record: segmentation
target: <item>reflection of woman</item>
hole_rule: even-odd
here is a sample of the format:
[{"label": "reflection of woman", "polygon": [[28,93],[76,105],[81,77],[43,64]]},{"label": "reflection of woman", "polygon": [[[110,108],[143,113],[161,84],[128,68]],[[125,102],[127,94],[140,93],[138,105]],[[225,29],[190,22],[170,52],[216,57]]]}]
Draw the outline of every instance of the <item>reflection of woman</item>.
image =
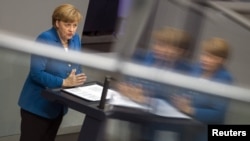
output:
[{"label": "reflection of woman", "polygon": [[[188,61],[185,60],[186,55],[189,50],[190,41],[190,37],[188,33],[183,30],[177,28],[169,27],[164,27],[164,28],[154,31],[152,35],[154,42],[151,49],[150,48],[144,57],[140,52],[135,52],[134,57],[133,55],[134,62],[147,66],[159,68],[168,70],[172,70],[181,73],[185,73],[189,72],[190,68]],[[160,84],[151,81],[147,81],[142,79],[127,76],[126,79],[128,83],[122,83],[122,85],[117,85],[118,90],[123,94],[138,102],[142,100],[144,103],[147,98],[144,97],[151,92],[153,96],[159,97],[163,97],[162,89],[167,87]]]},{"label": "reflection of woman", "polygon": [[[231,84],[233,80],[231,75],[225,67],[225,63],[228,57],[229,53],[229,47],[225,40],[218,38],[213,38],[206,41],[202,44],[202,53],[200,56],[200,62],[196,65],[194,67],[191,75],[195,76],[200,77],[214,81],[229,84]],[[203,94],[194,93],[187,96],[189,97],[177,96],[175,97],[173,102],[176,107],[181,111],[185,113],[206,124],[223,124],[228,103],[226,99],[209,95]],[[207,140],[206,131],[199,133],[199,137],[196,139],[200,141],[203,140]]]},{"label": "reflection of woman", "polygon": [[[32,55],[31,58],[30,71],[28,75],[25,83],[22,90],[18,103],[21,108],[21,132],[20,141],[54,141],[58,130],[62,120],[63,116],[67,112],[67,108],[63,105],[49,101],[42,97],[41,92],[44,89],[49,88],[53,88],[68,87],[82,85],[86,80],[85,74],[81,72],[81,66],[76,64],[48,58],[42,56]],[[82,17],[79,11],[73,6],[69,4],[63,4],[56,8],[52,16],[52,21],[53,27],[46,31],[42,33],[37,37],[37,41],[47,44],[53,45],[59,48],[65,49],[66,53],[71,50],[80,51],[81,47],[80,39],[76,32],[77,27]]]},{"label": "reflection of woman", "polygon": [[[200,56],[200,63],[193,68],[192,75],[199,77],[202,77],[210,80],[228,84],[232,83],[232,77],[230,73],[226,70],[225,65],[224,65],[229,53],[229,47],[226,42],[222,39],[218,38],[213,38],[209,40],[204,42],[202,50],[202,54]],[[224,115],[225,107],[221,102],[215,102],[215,100],[209,101],[209,97],[204,99],[205,95],[200,96],[196,95],[196,100],[198,96],[200,99],[196,101],[193,101],[194,106],[189,104],[193,104],[187,101],[191,100],[192,99],[188,99],[184,100],[185,98],[180,101],[182,97],[178,97],[175,102],[176,106],[182,111],[188,114],[193,116],[199,120],[206,123],[221,123],[223,120]]]},{"label": "reflection of woman", "polygon": [[[154,41],[152,45],[151,49],[149,49],[145,56],[139,52],[135,52],[133,58],[136,63],[141,64],[147,66],[159,68],[163,70],[170,70],[185,74],[189,72],[190,68],[189,64],[185,57],[189,50],[190,44],[190,35],[183,30],[177,28],[169,27],[164,27],[164,28],[154,31],[152,35]],[[159,98],[164,98],[169,97],[164,93],[169,90],[167,85],[165,85],[151,81],[138,78],[134,77],[126,76],[126,83],[121,83],[117,88],[120,93],[124,95],[137,102],[149,104],[151,105],[153,103],[146,103],[149,102],[147,96]],[[146,126],[141,124],[141,131],[143,135],[141,137],[142,140],[153,140],[155,135],[155,129],[154,131],[155,124],[151,124]]]},{"label": "reflection of woman", "polygon": [[[164,28],[157,30],[153,32],[153,40],[154,42],[151,48],[147,53],[145,57],[141,59],[142,64],[155,67],[173,70],[176,71],[183,73],[186,73],[190,68],[189,64],[186,59],[187,58],[187,54],[190,50],[190,43],[191,39],[189,34],[183,30],[177,28],[169,27],[164,27]],[[134,57],[136,60],[134,61],[140,60],[138,59],[140,54],[136,53]]]}]

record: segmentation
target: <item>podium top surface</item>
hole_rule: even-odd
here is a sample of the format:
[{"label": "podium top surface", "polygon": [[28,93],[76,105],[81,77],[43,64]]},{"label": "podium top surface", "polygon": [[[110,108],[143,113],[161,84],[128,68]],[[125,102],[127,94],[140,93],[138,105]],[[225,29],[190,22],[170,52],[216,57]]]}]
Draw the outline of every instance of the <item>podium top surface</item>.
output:
[{"label": "podium top surface", "polygon": [[[101,121],[107,119],[105,118],[110,118],[128,121],[130,122],[145,123],[154,123],[171,124],[185,126],[185,125],[198,127],[202,126],[202,123],[191,118],[191,119],[164,117],[153,114],[146,111],[131,108],[127,107],[113,106],[112,108],[108,109],[101,109],[98,107],[99,103],[99,101],[89,101],[73,95],[63,91],[60,90],[62,89],[47,89],[42,92],[43,96],[49,100],[61,103],[66,105],[70,108],[82,113],[95,119]],[[103,85],[101,83],[97,82],[91,82],[84,85],[88,85],[97,84]]]}]

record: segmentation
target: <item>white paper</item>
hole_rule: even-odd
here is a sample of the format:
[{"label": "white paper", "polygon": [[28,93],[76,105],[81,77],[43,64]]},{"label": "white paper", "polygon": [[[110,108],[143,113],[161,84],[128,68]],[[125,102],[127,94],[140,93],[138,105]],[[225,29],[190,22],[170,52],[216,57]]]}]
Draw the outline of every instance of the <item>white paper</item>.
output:
[{"label": "white paper", "polygon": [[[101,99],[101,98],[103,87],[97,84],[94,84],[92,85],[79,87],[66,89],[63,89],[63,91],[65,91],[69,93],[84,99],[91,101],[97,101]],[[110,99],[113,92],[113,90],[109,89],[108,88],[106,99]]]},{"label": "white paper", "polygon": [[120,106],[133,108],[145,110],[149,110],[152,108],[150,107],[145,105],[139,104],[131,100],[127,97],[121,95],[117,92],[113,92],[115,93],[112,93],[112,97],[109,102],[109,104],[116,106]]},{"label": "white paper", "polygon": [[110,100],[109,104],[116,106],[120,106],[134,108],[139,109],[146,110],[153,114],[164,117],[175,118],[191,119],[192,118],[188,116],[179,111],[165,100],[155,98],[151,98],[148,104],[149,105],[144,105],[137,103],[122,95],[116,92],[113,92],[112,98]]},{"label": "white paper", "polygon": [[[146,105],[140,104],[135,102],[115,91],[110,89],[108,89],[106,99],[110,99],[109,104],[116,106],[120,106],[134,108],[139,109],[146,110],[153,114],[160,116],[174,118],[180,118],[189,119],[192,118],[188,116],[179,111],[174,107],[167,102],[161,99],[153,98],[151,98],[149,103]],[[93,85],[78,87],[74,88],[64,89],[63,90],[77,96],[87,100],[93,101],[97,101],[100,100],[102,93],[103,87],[97,84],[93,84]]]},{"label": "white paper", "polygon": [[192,118],[183,113],[179,111],[174,107],[166,101],[161,99],[152,99],[152,104],[153,106],[151,107],[154,107],[152,113],[159,116],[174,118],[180,118],[188,119]]}]

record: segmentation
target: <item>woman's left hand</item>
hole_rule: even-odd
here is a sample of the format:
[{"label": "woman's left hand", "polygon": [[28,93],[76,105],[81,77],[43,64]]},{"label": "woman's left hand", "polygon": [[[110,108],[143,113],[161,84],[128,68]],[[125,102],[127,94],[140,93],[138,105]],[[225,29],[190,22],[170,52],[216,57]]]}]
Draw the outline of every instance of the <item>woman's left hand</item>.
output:
[{"label": "woman's left hand", "polygon": [[174,95],[172,98],[172,102],[174,106],[182,112],[183,112],[189,115],[193,115],[194,113],[194,109],[192,105],[192,101],[190,97],[186,96],[178,95]]}]

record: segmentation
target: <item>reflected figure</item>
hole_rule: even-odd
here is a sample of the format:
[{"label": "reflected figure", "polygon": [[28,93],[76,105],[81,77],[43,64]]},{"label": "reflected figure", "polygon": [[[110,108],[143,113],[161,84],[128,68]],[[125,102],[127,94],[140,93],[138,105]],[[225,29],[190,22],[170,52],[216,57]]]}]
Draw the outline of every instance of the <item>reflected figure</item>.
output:
[{"label": "reflected figure", "polygon": [[[142,55],[140,51],[135,52],[132,61],[139,64],[151,67],[155,67],[161,69],[175,71],[181,73],[185,73],[189,72],[191,68],[188,60],[187,55],[189,51],[190,41],[190,37],[188,33],[183,30],[171,27],[163,27],[165,28],[154,31],[152,35],[153,39],[153,44],[152,48],[146,53]],[[147,102],[147,98],[144,96],[151,95],[155,95],[156,92],[161,86],[157,83],[136,78],[135,77],[125,76],[124,81],[117,84],[117,90],[121,93],[138,102]]]},{"label": "reflected figure", "polygon": [[[154,31],[152,35],[153,40],[153,44],[149,50],[145,53],[142,53],[141,50],[136,51],[132,59],[133,62],[138,64],[156,68],[163,70],[176,72],[184,74],[190,74],[191,68],[188,56],[189,55],[191,38],[189,34],[183,30],[177,28],[171,27],[164,27],[164,28]],[[155,106],[149,101],[151,97],[164,98],[168,97],[167,94],[170,87],[164,85],[159,83],[134,77],[128,76],[123,76],[125,77],[123,81],[117,83],[117,90],[123,95],[138,103],[145,104],[151,106]],[[151,125],[141,125],[141,134],[140,136],[142,140],[154,140],[154,134],[155,130],[152,128],[156,126],[154,124],[151,129]]]},{"label": "reflected figure", "polygon": [[[19,98],[18,104],[21,109],[21,132],[20,141],[54,141],[58,130],[64,115],[67,113],[68,108],[64,105],[54,102],[48,100],[41,95],[42,90],[49,88],[54,89],[54,88],[69,87],[81,85],[86,81],[86,75],[82,72],[81,65],[36,55],[32,53],[31,57],[30,70],[25,82]],[[81,21],[82,17],[78,9],[77,9],[72,5],[68,4],[64,4],[57,7],[54,11],[52,17],[52,28],[49,29],[43,32],[37,37],[36,41],[42,43],[52,45],[56,48],[60,48],[65,51],[65,54],[70,52],[72,50],[77,51],[81,50],[80,36],[76,34],[76,30],[80,21]]]},{"label": "reflected figure", "polygon": [[[212,124],[223,124],[225,116],[226,111],[228,106],[228,99],[222,97],[214,96],[207,94],[166,85],[147,81],[129,77],[130,81],[134,86],[138,86],[137,89],[143,89],[143,92],[140,91],[140,95],[145,97],[155,97],[159,98],[164,99],[169,102],[180,111],[205,124],[203,125]],[[170,51],[168,53],[168,49],[174,49],[172,48],[157,48],[160,46],[156,46],[156,50],[152,50],[151,58],[146,64],[150,66],[153,66],[166,69],[166,70],[170,68],[189,75],[207,80],[212,81],[228,84],[232,84],[233,80],[230,72],[226,68],[226,62],[229,56],[230,49],[228,43],[223,39],[215,37],[207,40],[203,41],[201,45],[202,49],[198,63],[193,65],[188,69],[178,69],[184,67],[176,67],[177,62],[182,62],[183,55],[178,59],[176,59],[179,53],[175,54],[169,55]],[[155,134],[158,130],[162,130],[174,132],[178,134],[180,141],[207,141],[207,132],[206,126],[198,131],[190,126],[181,126],[172,125],[160,124],[152,123],[154,124],[146,125],[142,125],[142,141],[155,141]],[[133,98],[137,98],[137,96],[133,96],[133,91],[122,91],[123,93],[127,93]],[[134,92],[136,87],[133,87]],[[175,63],[168,63],[172,61]],[[161,52],[165,51],[165,53]]]},{"label": "reflected figure", "polygon": [[165,69],[172,70],[180,72],[185,72],[189,71],[190,68],[188,60],[188,54],[190,50],[190,41],[191,39],[189,34],[183,30],[177,28],[169,27],[164,27],[164,28],[154,31],[152,35],[153,40],[153,44],[151,48],[147,51],[146,55],[142,54],[139,53],[141,52],[135,52],[134,56],[133,57],[134,61],[140,63],[144,65],[149,66]]},{"label": "reflected figure", "polygon": [[[176,94],[178,95],[173,96],[172,102],[176,108],[183,112],[200,121],[205,124],[223,124],[225,116],[226,111],[228,106],[228,99],[202,93],[194,92],[190,92],[184,91],[185,96]],[[232,77],[229,71],[226,69],[225,64],[229,55],[229,46],[227,42],[223,39],[219,38],[212,38],[207,40],[202,43],[202,51],[200,57],[199,63],[194,66],[191,72],[191,75],[199,77],[213,81],[229,84],[231,84],[233,81]],[[205,130],[202,132],[198,133],[196,140],[203,141],[207,140],[207,131]]]}]

